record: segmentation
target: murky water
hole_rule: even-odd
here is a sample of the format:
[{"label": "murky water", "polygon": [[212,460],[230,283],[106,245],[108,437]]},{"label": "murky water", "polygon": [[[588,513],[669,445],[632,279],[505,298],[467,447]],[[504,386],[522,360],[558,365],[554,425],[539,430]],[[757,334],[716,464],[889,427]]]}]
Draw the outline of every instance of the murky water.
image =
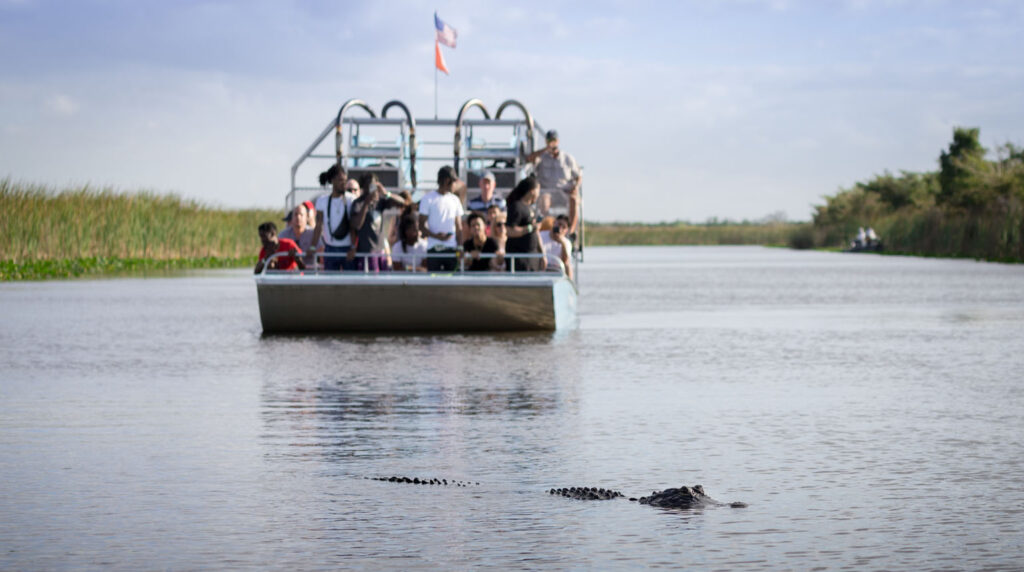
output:
[{"label": "murky water", "polygon": [[[261,337],[252,277],[246,272],[215,272],[176,278],[1,284],[0,296],[0,569],[386,568],[391,569],[539,568],[866,569],[1021,569],[1024,554],[1024,266],[729,247],[590,249],[583,267],[580,329],[552,335]],[[747,509],[661,510],[625,501],[575,501],[544,494],[549,487],[584,485],[611,487],[632,495],[698,482],[718,500],[748,502]],[[400,485],[363,479],[382,474],[479,481],[470,487]]]}]

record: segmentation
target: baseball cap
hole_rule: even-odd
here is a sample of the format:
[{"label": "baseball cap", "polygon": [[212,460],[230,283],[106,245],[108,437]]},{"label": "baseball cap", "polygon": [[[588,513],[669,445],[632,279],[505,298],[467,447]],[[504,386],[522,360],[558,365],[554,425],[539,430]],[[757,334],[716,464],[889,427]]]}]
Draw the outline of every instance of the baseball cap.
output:
[{"label": "baseball cap", "polygon": [[547,132],[545,137],[546,141],[558,140],[559,139],[559,135],[557,131],[553,129],[548,131]]}]

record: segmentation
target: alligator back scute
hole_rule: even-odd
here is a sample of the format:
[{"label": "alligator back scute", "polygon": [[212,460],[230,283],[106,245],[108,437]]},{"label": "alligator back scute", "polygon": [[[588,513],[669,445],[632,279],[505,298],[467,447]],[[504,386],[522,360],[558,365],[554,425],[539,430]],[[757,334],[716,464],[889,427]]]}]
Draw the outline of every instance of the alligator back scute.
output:
[{"label": "alligator back scute", "polygon": [[394,476],[388,477],[363,477],[367,479],[386,482],[425,485],[437,485],[444,486],[465,487],[479,485],[479,482],[464,481],[451,479],[437,478],[427,478]]},{"label": "alligator back scute", "polygon": [[621,492],[597,487],[570,487],[568,488],[550,489],[548,494],[561,496],[578,500],[609,500],[624,496]]}]

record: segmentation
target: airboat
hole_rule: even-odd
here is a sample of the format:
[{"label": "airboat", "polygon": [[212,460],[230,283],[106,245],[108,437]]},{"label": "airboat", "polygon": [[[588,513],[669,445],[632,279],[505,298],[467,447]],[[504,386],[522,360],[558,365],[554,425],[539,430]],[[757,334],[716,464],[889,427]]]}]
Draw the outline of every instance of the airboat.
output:
[{"label": "airboat", "polygon": [[[265,333],[412,332],[548,331],[576,327],[579,267],[583,259],[583,219],[581,211],[571,259],[575,281],[570,280],[564,267],[542,272],[514,272],[514,262],[506,272],[467,272],[461,259],[453,272],[375,272],[368,269],[360,271],[324,271],[319,263],[328,254],[318,253],[316,265],[296,273],[265,268],[255,278],[262,326]],[[345,102],[291,168],[291,187],[285,199],[286,212],[302,202],[329,192],[329,188],[299,185],[299,181],[312,181],[333,162],[346,168],[350,179],[372,172],[390,192],[408,191],[416,202],[426,191],[436,188],[436,180],[420,178],[421,173],[434,174],[441,165],[451,165],[467,184],[470,200],[479,194],[479,180],[487,170],[495,175],[497,196],[503,197],[534,169],[525,159],[543,137],[543,130],[524,105],[514,99],[500,103],[493,116],[479,98],[465,101],[454,119],[415,119],[406,104],[392,99],[377,112],[365,101],[354,99]],[[394,225],[398,210],[385,213],[384,225]],[[507,259],[541,256],[507,254]],[[509,118],[507,111],[519,112]]]}]

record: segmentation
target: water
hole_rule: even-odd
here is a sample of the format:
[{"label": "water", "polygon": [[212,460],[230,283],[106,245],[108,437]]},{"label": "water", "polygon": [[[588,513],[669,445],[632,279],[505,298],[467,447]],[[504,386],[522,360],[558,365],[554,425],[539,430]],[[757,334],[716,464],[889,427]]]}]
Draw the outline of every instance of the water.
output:
[{"label": "water", "polygon": [[[725,247],[589,249],[584,267],[579,330],[549,334],[413,336],[261,337],[252,276],[243,271],[198,273],[186,277],[0,284],[0,569],[384,568],[389,569],[541,568],[862,569],[1021,569],[1024,565],[1024,267],[957,261]],[[633,496],[672,486],[701,483],[719,501],[747,501],[747,509],[663,510],[621,500],[578,502],[543,493],[552,486],[609,486]],[[480,485],[447,488],[383,483],[362,477],[392,475],[470,480]]]}]

